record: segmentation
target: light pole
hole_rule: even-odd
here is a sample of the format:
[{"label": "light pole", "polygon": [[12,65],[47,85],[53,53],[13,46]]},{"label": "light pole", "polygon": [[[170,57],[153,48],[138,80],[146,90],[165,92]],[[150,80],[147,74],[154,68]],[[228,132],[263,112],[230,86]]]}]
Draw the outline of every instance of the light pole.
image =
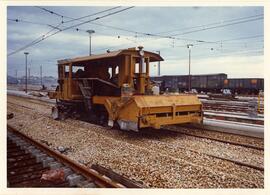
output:
[{"label": "light pole", "polygon": [[25,72],[25,93],[27,93],[27,54],[28,56],[29,52],[24,52],[25,56],[25,63],[26,67]]},{"label": "light pole", "polygon": [[93,30],[88,30],[85,32],[89,33],[89,56],[91,56],[91,34],[95,33],[95,31]]},{"label": "light pole", "polygon": [[[158,61],[158,76],[160,76],[160,61]],[[157,52],[160,56],[160,51],[156,51]]]},{"label": "light pole", "polygon": [[43,85],[42,80],[42,64],[40,67],[40,77],[41,87]]},{"label": "light pole", "polygon": [[17,85],[18,83],[17,70],[16,68],[15,72],[16,82]]},{"label": "light pole", "polygon": [[191,77],[190,73],[191,59],[191,47],[194,45],[192,44],[187,44],[187,48],[189,49],[189,80],[188,78],[189,83],[188,84],[188,89],[190,93],[191,87]]},{"label": "light pole", "polygon": [[30,68],[28,68],[28,83],[31,84],[31,83],[30,80],[31,82],[30,75]]}]

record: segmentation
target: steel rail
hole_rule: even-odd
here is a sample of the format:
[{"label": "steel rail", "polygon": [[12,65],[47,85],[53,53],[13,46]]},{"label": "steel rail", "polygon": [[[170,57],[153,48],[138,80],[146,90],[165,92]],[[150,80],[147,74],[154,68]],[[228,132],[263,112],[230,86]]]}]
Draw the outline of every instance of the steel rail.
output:
[{"label": "steel rail", "polygon": [[195,135],[191,133],[190,133],[175,131],[176,132],[186,135],[200,138],[214,140],[212,141],[216,141],[224,143],[228,143],[233,145],[242,146],[248,148],[250,148],[260,150],[264,150],[264,147],[261,147],[248,144],[243,144],[238,142],[232,141],[216,138],[215,138],[208,136],[199,135]]},{"label": "steel rail", "polygon": [[[197,151],[197,150],[185,147],[177,146],[180,148],[184,150],[188,150],[195,153],[209,156],[213,158],[214,158],[230,162],[238,165],[247,167],[255,169],[260,171],[264,171],[264,167],[254,165],[243,162],[236,160],[224,157],[223,157],[216,155],[211,154],[204,152]],[[167,131],[171,131],[173,130],[165,129],[161,129]],[[178,131],[174,131],[172,132],[178,133]],[[180,131],[179,133],[181,133]]]},{"label": "steel rail", "polygon": [[[208,139],[225,143],[234,144],[232,145],[237,145],[250,148],[259,150],[263,150],[264,148],[265,147],[256,146],[249,144],[244,144],[237,142],[226,140],[217,138],[209,137],[211,136],[195,135],[191,133],[181,132],[180,132],[176,130],[168,128],[162,128],[165,130],[171,131],[195,137]],[[33,110],[34,109],[26,106],[25,106],[17,104],[10,102],[7,103],[11,104],[16,105],[21,107]],[[197,129],[205,130],[205,129],[197,127]],[[47,106],[46,104],[42,104],[40,105]],[[186,128],[190,128],[192,127],[186,126]],[[251,136],[245,135],[246,137],[250,137]],[[36,101],[40,101],[44,102],[42,100],[38,100]],[[229,134],[225,132],[224,132],[222,133]],[[34,102],[38,104],[40,103],[36,102]],[[216,132],[218,132],[217,130]]]},{"label": "steel rail", "polygon": [[72,160],[68,158],[60,153],[53,150],[47,146],[36,141],[25,134],[21,132],[20,132],[11,126],[7,124],[7,129],[12,132],[16,134],[26,140],[32,144],[36,146],[47,154],[58,160],[60,162],[72,169],[76,172],[87,178],[93,179],[98,187],[115,188],[125,188],[125,186],[117,182],[113,181],[109,178],[108,177],[104,177],[95,170],[93,169],[88,169],[87,167],[83,166]]},{"label": "steel rail", "polygon": [[[246,163],[240,161],[234,160],[231,159],[218,156],[206,153],[197,151],[192,149],[182,147],[184,148],[181,148],[187,150],[200,154],[202,154],[213,157],[214,158],[215,158],[227,161],[243,166],[244,166],[255,169],[260,171],[264,171],[264,167],[260,167],[260,166],[253,165]],[[167,131],[169,131],[168,129]]]}]

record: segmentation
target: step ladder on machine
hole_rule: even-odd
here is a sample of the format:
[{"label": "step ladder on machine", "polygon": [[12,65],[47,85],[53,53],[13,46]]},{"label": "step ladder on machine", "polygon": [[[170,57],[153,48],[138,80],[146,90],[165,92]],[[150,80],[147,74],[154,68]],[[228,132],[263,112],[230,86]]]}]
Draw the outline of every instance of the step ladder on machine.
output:
[{"label": "step ladder on machine", "polygon": [[90,81],[86,79],[81,79],[83,80],[80,80],[78,84],[84,98],[84,103],[86,111],[90,112],[90,111],[92,107],[91,97],[92,93],[92,88],[90,84],[91,81]]}]

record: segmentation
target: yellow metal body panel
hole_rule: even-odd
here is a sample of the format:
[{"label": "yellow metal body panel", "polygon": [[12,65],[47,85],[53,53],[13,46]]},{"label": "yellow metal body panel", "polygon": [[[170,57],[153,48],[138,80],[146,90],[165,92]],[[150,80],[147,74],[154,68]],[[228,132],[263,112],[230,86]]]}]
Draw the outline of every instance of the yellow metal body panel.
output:
[{"label": "yellow metal body panel", "polygon": [[196,95],[182,94],[180,95],[145,95],[143,96],[139,95],[140,96],[134,96],[136,103],[140,108],[155,107],[161,107],[172,106],[174,103],[177,107],[177,105],[185,106],[192,105],[196,104],[201,105],[201,103],[197,97]]},{"label": "yellow metal body panel", "polygon": [[120,97],[116,97],[106,96],[93,96],[93,104],[103,104],[104,105],[107,99],[116,100],[120,100]]},{"label": "yellow metal body panel", "polygon": [[202,104],[198,99],[196,95],[175,95],[169,96],[161,95],[157,96],[143,95],[137,95],[125,99],[121,98],[101,97],[95,97],[94,102],[104,104],[109,114],[109,118],[116,121],[119,120],[137,123],[139,128],[148,127],[160,128],[160,126],[165,125],[173,124],[190,123],[201,123],[203,119],[202,114]]}]

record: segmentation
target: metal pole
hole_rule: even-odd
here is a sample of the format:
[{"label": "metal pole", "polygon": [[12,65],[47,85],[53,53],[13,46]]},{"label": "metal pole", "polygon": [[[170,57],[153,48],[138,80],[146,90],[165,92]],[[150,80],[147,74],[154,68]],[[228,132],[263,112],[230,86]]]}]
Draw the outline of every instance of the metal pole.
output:
[{"label": "metal pole", "polygon": [[191,46],[193,46],[193,44],[187,44],[187,48],[189,49],[189,68],[188,83],[188,89],[190,93],[191,87],[191,77],[190,73],[191,61]]},{"label": "metal pole", "polygon": [[90,57],[92,53],[91,52],[91,34],[95,33],[95,31],[93,30],[87,30],[86,32],[90,33],[89,34],[89,55]]},{"label": "metal pole", "polygon": [[[160,73],[160,61],[158,61],[158,76],[162,75]],[[158,51],[157,52],[160,56],[160,51]]]},{"label": "metal pole", "polygon": [[40,75],[41,87],[43,85],[42,80],[42,64],[40,67]]},{"label": "metal pole", "polygon": [[17,68],[15,71],[16,83],[17,84],[18,84],[17,73]]},{"label": "metal pole", "polygon": [[89,48],[90,46],[89,50],[89,54],[91,57],[91,33],[89,37],[90,42],[89,46],[90,44]]},{"label": "metal pole", "polygon": [[25,72],[25,93],[27,93],[27,56],[29,53],[28,52],[24,52],[25,56],[25,63],[26,67]]},{"label": "metal pole", "polygon": [[25,55],[26,57],[26,69],[25,82],[25,91],[27,94],[27,54]]},{"label": "metal pole", "polygon": [[30,84],[30,68],[28,68],[28,81]]},{"label": "metal pole", "polygon": [[189,47],[189,92],[191,89],[191,83],[190,70],[190,61],[191,53],[191,49]]}]

